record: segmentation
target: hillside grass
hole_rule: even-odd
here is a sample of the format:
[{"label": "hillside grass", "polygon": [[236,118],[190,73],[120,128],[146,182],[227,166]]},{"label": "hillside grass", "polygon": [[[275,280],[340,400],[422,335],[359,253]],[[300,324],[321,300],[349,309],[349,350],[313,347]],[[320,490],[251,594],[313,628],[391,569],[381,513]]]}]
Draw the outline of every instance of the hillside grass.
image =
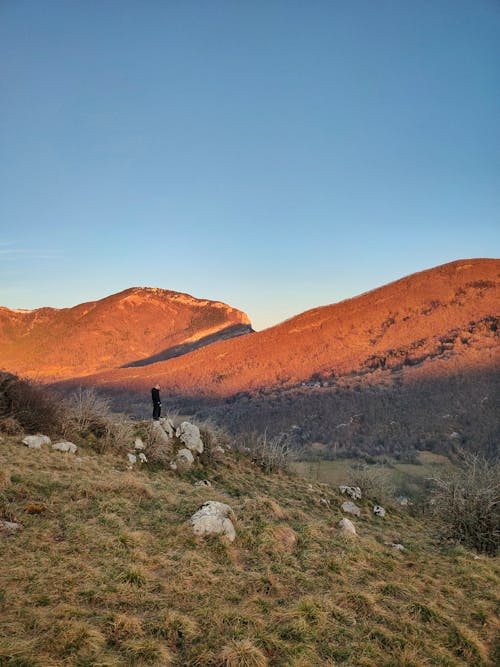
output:
[{"label": "hillside grass", "polygon": [[[392,508],[384,520],[372,514],[373,501],[361,500],[362,516],[354,521],[360,536],[348,539],[335,527],[342,516],[340,506],[344,499],[331,487],[288,474],[266,475],[239,454],[231,453],[217,466],[196,469],[185,477],[157,468],[127,469],[126,454],[98,454],[89,447],[81,446],[77,457],[49,450],[28,450],[13,436],[0,441],[0,518],[20,522],[25,528],[16,534],[0,533],[0,666],[5,667],[73,667],[156,666],[298,667],[348,665],[380,667],[469,666],[495,665],[500,661],[500,643],[494,639],[499,628],[499,560],[480,556],[461,548],[445,548],[436,541],[436,527]],[[195,538],[187,520],[206,499],[226,502],[235,510],[237,538],[233,544],[220,537]],[[192,482],[201,477],[212,480],[213,488],[195,488]],[[403,542],[406,551],[396,551],[388,542]]]}]

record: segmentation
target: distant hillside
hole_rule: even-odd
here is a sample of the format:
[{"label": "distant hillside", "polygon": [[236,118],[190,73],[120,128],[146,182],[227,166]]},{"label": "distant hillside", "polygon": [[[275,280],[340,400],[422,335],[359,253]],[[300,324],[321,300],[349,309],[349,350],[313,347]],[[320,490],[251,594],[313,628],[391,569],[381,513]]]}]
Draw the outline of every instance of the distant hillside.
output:
[{"label": "distant hillside", "polygon": [[311,310],[264,331],[232,340],[224,341],[180,357],[141,368],[114,369],[86,378],[86,382],[109,388],[125,388],[142,391],[148,387],[153,376],[161,381],[165,390],[175,395],[223,398],[247,392],[292,388],[307,384],[334,384],[339,378],[352,374],[368,376],[385,371],[413,370],[412,374],[429,375],[446,373],[447,361],[452,359],[455,368],[492,368],[498,363],[498,316],[500,309],[500,259],[471,259],[457,261],[412,275],[349,300]]},{"label": "distant hillside", "polygon": [[73,377],[134,364],[146,365],[157,360],[170,358],[218,340],[247,333],[252,330],[249,319],[243,312],[219,302],[197,299],[186,294],[154,288],[140,288],[136,287],[99,300],[64,309],[42,308],[30,311],[14,310],[0,307],[0,366],[8,371],[43,380]]}]

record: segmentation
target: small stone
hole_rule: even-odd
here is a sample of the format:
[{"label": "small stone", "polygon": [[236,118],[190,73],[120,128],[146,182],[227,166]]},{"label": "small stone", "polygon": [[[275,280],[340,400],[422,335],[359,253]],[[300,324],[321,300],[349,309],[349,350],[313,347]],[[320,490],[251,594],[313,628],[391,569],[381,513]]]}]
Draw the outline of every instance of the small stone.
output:
[{"label": "small stone", "polygon": [[141,438],[137,437],[135,440],[134,445],[134,449],[139,451],[140,450],[144,450],[145,448],[144,442],[143,442]]},{"label": "small stone", "polygon": [[129,453],[127,455],[128,460],[131,465],[134,465],[137,461],[137,456],[133,454]]},{"label": "small stone", "polygon": [[147,459],[146,455],[142,452],[141,451],[138,455],[138,457],[141,463],[147,463]]},{"label": "small stone", "polygon": [[382,506],[376,505],[373,508],[373,513],[378,516],[383,517],[387,516],[386,515],[386,511]]},{"label": "small stone", "polygon": [[194,484],[195,487],[211,487],[212,485],[210,481],[208,480],[198,480],[200,481],[196,481]]},{"label": "small stone", "polygon": [[356,516],[360,516],[361,512],[360,508],[354,503],[351,501],[346,501],[344,502],[343,502],[341,507],[343,511],[352,514]]},{"label": "small stone", "polygon": [[24,527],[20,524],[1,519],[0,520],[0,532],[6,531],[7,532],[16,532],[20,530]]},{"label": "small stone", "polygon": [[351,535],[357,535],[356,530],[354,525],[349,519],[345,518],[343,518],[339,523],[338,525],[340,529],[344,534]]},{"label": "small stone", "polygon": [[31,449],[40,449],[44,445],[48,445],[51,443],[51,439],[47,436],[38,434],[39,435],[35,435],[27,436],[22,440],[22,443]]},{"label": "small stone", "polygon": [[75,454],[78,448],[77,447],[74,443],[67,441],[61,441],[52,445],[52,449],[63,452],[68,452],[74,454]]}]

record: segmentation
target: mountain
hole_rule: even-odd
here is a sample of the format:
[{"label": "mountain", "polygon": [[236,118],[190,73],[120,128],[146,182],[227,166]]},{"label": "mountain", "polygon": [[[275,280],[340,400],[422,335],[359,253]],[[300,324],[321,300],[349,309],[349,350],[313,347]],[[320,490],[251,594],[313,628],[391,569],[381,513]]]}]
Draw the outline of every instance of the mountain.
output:
[{"label": "mountain", "polygon": [[246,392],[281,389],[286,390],[303,385],[331,385],[352,374],[369,378],[380,377],[386,372],[411,371],[413,376],[445,373],[451,362],[455,368],[492,368],[497,360],[498,315],[500,308],[500,259],[469,259],[457,261],[414,274],[354,298],[339,303],[310,310],[269,329],[233,340],[227,340],[179,357],[144,367],[115,369],[87,377],[86,382],[109,388],[125,388],[142,391],[150,386],[152,376],[161,382],[164,390],[176,395],[225,398]]},{"label": "mountain", "polygon": [[130,365],[140,365],[174,357],[215,341],[252,332],[250,321],[246,314],[223,303],[198,299],[186,294],[154,288],[134,287],[102,299],[63,309],[44,308],[28,311],[0,307],[0,366],[9,371],[46,381],[83,375]]}]

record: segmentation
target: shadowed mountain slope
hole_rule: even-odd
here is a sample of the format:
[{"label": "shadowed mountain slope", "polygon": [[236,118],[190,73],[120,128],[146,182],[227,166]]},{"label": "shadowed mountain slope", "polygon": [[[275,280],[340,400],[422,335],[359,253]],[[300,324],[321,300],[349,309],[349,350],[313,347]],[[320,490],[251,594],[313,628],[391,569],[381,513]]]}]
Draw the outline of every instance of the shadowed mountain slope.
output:
[{"label": "shadowed mountain slope", "polygon": [[0,306],[0,366],[12,372],[44,380],[52,380],[78,376],[118,367],[131,363],[149,363],[156,358],[166,358],[217,340],[252,331],[250,321],[244,313],[220,302],[197,299],[189,295],[161,289],[136,287],[102,299],[63,309],[43,308],[30,311],[12,310]]},{"label": "shadowed mountain slope", "polygon": [[330,383],[351,373],[367,375],[383,370],[412,369],[412,373],[446,373],[447,360],[453,359],[453,365],[492,368],[498,362],[497,331],[500,306],[500,259],[471,259],[457,261],[414,274],[346,301],[310,310],[262,332],[215,344],[180,357],[141,368],[119,369],[87,377],[84,382],[110,388],[126,387],[133,390],[143,390],[149,386],[152,376],[160,380],[164,389],[170,393],[220,398],[240,393],[273,388],[287,389],[305,383]]}]

